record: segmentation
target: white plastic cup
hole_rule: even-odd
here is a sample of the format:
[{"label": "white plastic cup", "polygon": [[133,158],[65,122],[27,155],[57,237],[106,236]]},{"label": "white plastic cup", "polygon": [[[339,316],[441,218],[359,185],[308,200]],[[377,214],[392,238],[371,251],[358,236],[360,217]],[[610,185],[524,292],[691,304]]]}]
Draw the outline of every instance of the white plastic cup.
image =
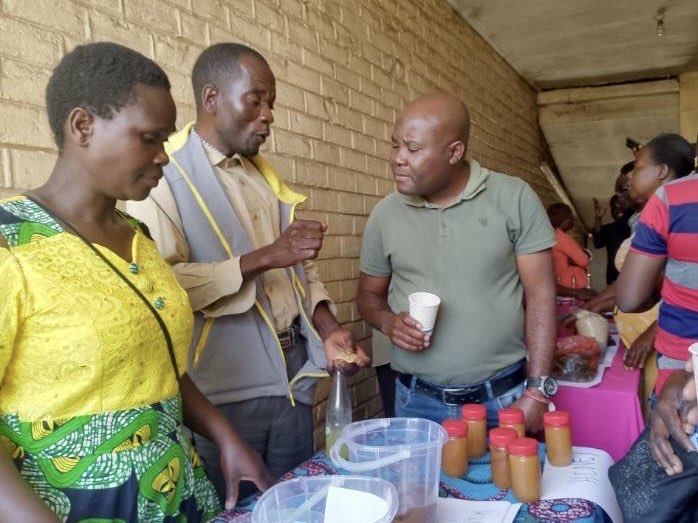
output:
[{"label": "white plastic cup", "polygon": [[410,308],[410,316],[422,325],[422,331],[426,334],[431,334],[433,330],[438,310],[441,300],[437,295],[427,292],[414,292],[408,296]]},{"label": "white plastic cup", "polygon": [[698,391],[698,343],[693,343],[688,349],[692,356],[693,371],[694,379],[694,383]]}]

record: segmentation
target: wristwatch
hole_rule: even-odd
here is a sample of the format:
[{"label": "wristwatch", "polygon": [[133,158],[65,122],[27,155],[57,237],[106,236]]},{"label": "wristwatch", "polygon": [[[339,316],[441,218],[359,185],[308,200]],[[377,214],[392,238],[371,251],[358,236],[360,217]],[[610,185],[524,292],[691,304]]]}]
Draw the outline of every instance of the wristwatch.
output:
[{"label": "wristwatch", "polygon": [[558,392],[558,383],[556,379],[550,376],[542,376],[540,377],[527,377],[524,385],[526,389],[531,388],[538,390],[545,398],[551,398]]}]

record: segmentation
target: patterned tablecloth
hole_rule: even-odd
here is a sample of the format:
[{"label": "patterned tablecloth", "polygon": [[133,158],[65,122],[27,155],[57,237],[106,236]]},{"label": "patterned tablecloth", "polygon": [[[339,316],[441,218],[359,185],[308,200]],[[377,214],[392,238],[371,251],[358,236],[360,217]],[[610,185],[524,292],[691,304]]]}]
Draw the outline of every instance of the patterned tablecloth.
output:
[{"label": "patterned tablecloth", "polygon": [[[549,500],[523,505],[516,516],[515,523],[536,522],[543,521],[550,522],[611,523],[610,519],[602,508],[588,500],[576,499],[563,499]],[[499,489],[492,482],[488,455],[478,460],[472,460],[465,478],[461,479],[450,478],[442,474],[438,496],[472,500],[504,500],[512,502],[517,501],[510,490]],[[283,477],[282,480],[290,479],[301,476],[313,476],[338,474],[337,470],[322,451]],[[247,523],[251,521],[250,517],[256,497],[244,501],[233,510],[224,512],[212,520],[212,523]]]}]

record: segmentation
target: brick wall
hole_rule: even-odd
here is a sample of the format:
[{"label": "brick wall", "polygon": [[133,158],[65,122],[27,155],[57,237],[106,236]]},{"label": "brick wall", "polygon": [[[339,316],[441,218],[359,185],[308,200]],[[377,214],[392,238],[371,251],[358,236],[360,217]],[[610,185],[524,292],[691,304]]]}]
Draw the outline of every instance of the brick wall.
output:
[{"label": "brick wall", "polygon": [[[0,7],[0,196],[20,193],[45,181],[56,157],[43,106],[43,92],[52,67],[64,53],[80,43],[110,39],[135,48],[159,62],[170,74],[181,125],[195,116],[188,75],[196,57],[205,46],[220,41],[242,41],[260,50],[268,59],[277,77],[277,101],[273,134],[265,154],[283,175],[310,198],[303,215],[328,223],[328,235],[318,261],[323,279],[337,304],[339,318],[362,340],[370,335],[354,304],[361,232],[371,208],[394,187],[386,160],[392,124],[404,102],[437,88],[457,94],[469,105],[473,121],[469,153],[488,167],[522,177],[528,181],[547,203],[557,198],[537,168],[544,147],[537,121],[536,93],[442,0],[32,0],[1,0]],[[355,417],[376,416],[381,410],[373,371],[361,371],[354,380]],[[316,413],[318,444],[322,443],[323,398],[328,386],[321,385]]]}]

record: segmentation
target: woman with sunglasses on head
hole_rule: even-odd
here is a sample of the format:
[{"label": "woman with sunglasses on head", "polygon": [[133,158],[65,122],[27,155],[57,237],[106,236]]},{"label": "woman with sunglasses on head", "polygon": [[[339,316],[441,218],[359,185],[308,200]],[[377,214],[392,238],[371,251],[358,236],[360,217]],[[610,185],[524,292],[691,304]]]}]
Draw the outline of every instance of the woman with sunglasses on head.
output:
[{"label": "woman with sunglasses on head", "polygon": [[49,121],[60,153],[47,183],[25,195],[0,201],[0,380],[0,514],[9,521],[206,521],[221,508],[197,455],[183,431],[183,422],[217,441],[223,450],[221,460],[228,479],[228,507],[235,502],[238,479],[250,476],[263,490],[270,482],[261,461],[190,381],[186,371],[193,319],[186,293],[180,288],[168,264],[159,255],[144,225],[116,209],[117,200],[144,199],[162,176],[162,166],[169,161],[162,145],[175,126],[176,112],[167,76],[152,60],[117,44],[97,43],[77,47],[59,62],[45,90]]}]

